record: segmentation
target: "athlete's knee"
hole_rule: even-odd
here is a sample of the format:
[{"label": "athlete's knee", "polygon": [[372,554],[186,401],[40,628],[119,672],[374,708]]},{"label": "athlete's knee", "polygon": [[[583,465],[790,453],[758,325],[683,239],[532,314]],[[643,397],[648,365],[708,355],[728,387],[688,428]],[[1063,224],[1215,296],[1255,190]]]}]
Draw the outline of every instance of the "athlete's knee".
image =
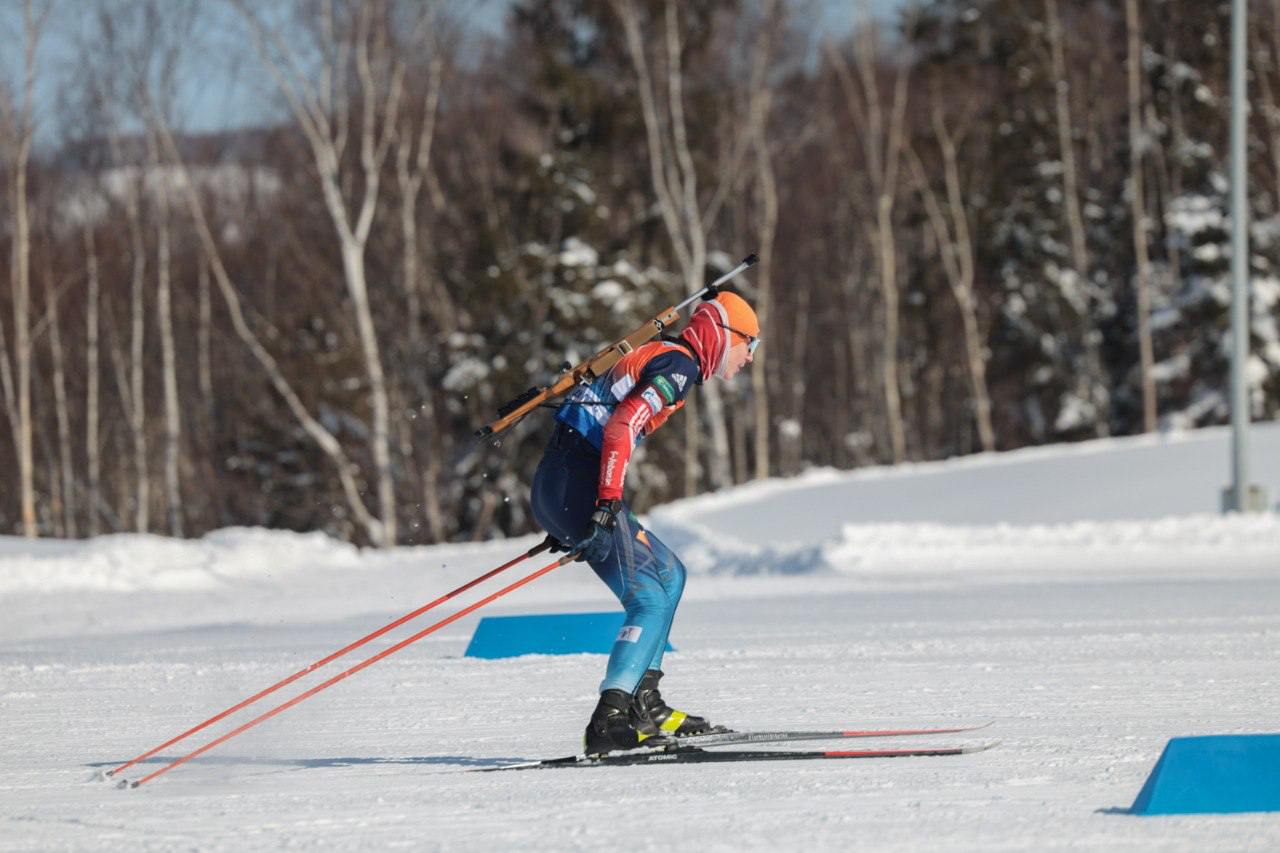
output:
[{"label": "athlete's knee", "polygon": [[630,590],[623,603],[629,623],[636,621],[651,621],[660,623],[666,619],[674,609],[674,602],[666,589],[647,584],[641,587]]}]

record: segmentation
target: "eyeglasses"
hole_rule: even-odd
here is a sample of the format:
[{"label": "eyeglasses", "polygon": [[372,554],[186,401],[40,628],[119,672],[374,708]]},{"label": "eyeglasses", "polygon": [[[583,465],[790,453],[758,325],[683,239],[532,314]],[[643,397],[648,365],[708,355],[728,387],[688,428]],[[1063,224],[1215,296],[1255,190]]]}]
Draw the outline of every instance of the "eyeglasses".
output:
[{"label": "eyeglasses", "polygon": [[740,336],[746,340],[749,354],[753,356],[762,340],[757,336],[752,336],[725,324],[718,324],[723,328]]}]

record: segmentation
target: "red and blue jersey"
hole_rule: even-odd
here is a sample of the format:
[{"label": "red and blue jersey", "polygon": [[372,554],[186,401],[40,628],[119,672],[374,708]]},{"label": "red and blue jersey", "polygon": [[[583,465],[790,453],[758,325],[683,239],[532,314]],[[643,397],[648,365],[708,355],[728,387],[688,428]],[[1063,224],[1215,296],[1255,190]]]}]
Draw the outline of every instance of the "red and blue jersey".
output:
[{"label": "red and blue jersey", "polygon": [[597,497],[604,500],[621,499],[627,464],[637,443],[660,426],[683,405],[688,391],[700,378],[698,363],[684,346],[670,341],[651,341],[623,356],[611,369],[591,383],[575,386],[557,412],[556,419],[577,431],[602,452]]}]

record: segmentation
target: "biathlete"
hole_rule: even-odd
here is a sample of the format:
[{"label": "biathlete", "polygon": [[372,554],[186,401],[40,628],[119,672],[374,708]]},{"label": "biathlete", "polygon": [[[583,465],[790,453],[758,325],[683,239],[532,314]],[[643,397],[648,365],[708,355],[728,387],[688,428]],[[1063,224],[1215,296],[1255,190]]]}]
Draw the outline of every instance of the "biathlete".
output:
[{"label": "biathlete", "polygon": [[598,704],[584,733],[586,755],[671,742],[672,737],[708,732],[712,727],[706,719],[669,708],[658,690],[663,654],[685,583],[686,569],[674,553],[640,523],[623,498],[626,472],[633,448],[683,406],[686,395],[709,378],[732,379],[753,357],[760,340],[758,319],[746,301],[724,290],[699,305],[679,336],[649,342],[624,355],[610,370],[590,384],[577,386],[557,409],[556,427],[534,477],[531,500],[535,520],[554,538],[580,554],[625,607],[625,622],[611,650]]}]

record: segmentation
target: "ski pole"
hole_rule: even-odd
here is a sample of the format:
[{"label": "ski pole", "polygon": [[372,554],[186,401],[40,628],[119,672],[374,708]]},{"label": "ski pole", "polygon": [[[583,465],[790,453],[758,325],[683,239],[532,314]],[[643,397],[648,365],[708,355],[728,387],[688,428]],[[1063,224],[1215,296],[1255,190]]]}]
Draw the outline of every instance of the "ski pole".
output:
[{"label": "ski pole", "polygon": [[142,754],[108,772],[107,777],[113,776],[244,708],[285,686],[356,649],[506,570],[552,547],[554,540],[549,535],[543,542],[522,554],[390,623],[298,671],[284,679]]},{"label": "ski pole", "polygon": [[488,596],[441,620],[314,687],[272,709],[133,783],[122,781],[121,785],[135,788],[183,764],[303,701],[308,698],[432,633],[473,612],[483,606],[578,558],[578,552],[574,551]]}]

